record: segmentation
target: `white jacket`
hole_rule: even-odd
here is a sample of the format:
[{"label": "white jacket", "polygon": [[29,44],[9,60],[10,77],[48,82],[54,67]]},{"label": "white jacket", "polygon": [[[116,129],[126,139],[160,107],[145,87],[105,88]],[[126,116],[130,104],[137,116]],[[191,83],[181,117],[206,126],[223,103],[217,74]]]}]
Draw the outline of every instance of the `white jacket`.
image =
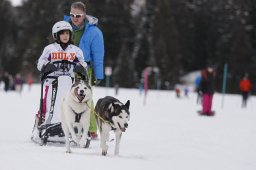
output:
[{"label": "white jacket", "polygon": [[[56,61],[62,61],[64,60],[72,62],[81,64],[85,69],[87,66],[86,61],[85,63],[84,58],[82,50],[74,45],[71,44],[67,46],[67,47],[64,51],[62,48],[59,43],[52,43],[44,48],[43,52],[38,61],[37,67],[40,72],[43,67],[43,66],[50,62],[54,63]],[[71,66],[69,65],[66,73],[73,77],[73,66]],[[50,75],[55,76],[62,75],[63,73],[63,69],[61,72],[61,70],[50,74]],[[60,63],[54,65],[59,69],[62,67]]]}]

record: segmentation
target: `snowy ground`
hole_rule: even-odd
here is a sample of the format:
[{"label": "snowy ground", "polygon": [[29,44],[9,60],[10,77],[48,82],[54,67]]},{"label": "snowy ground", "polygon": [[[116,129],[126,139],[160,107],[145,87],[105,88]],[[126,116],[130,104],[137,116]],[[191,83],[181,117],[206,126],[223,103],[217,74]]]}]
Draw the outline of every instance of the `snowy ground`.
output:
[{"label": "snowy ground", "polygon": [[[138,90],[126,89],[121,89],[117,97],[123,102],[130,98],[131,102],[131,118],[128,129],[123,135],[120,150],[120,156],[113,156],[114,141],[109,143],[110,149],[106,157],[101,156],[101,151],[99,147],[99,141],[92,141],[89,149],[72,148],[73,154],[67,154],[63,145],[58,145],[38,146],[30,141],[30,137],[34,121],[34,115],[38,108],[39,104],[40,85],[33,85],[31,92],[26,85],[22,93],[10,92],[6,93],[0,90],[1,115],[0,122],[0,170],[57,170],[55,169],[67,170],[83,169],[90,170],[115,170],[119,169],[126,170],[136,169],[145,170],[242,170],[256,170],[256,164],[256,98],[251,98],[247,109],[240,109],[241,99],[239,95],[226,95],[224,98],[224,108],[221,108],[222,95],[218,94],[214,95],[214,109],[217,115],[213,117],[208,117],[198,116],[196,111],[200,109],[200,105],[196,105],[196,95],[191,93],[189,98],[185,98],[177,99],[173,91],[149,91],[145,107],[143,104],[143,95],[139,95]],[[94,88],[94,101],[108,94],[114,96],[114,89]]]}]

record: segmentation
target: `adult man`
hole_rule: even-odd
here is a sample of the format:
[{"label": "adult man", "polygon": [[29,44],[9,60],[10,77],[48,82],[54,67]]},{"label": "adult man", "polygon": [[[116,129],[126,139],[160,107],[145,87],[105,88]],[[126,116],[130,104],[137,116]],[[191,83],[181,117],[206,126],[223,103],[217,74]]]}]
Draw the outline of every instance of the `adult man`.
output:
[{"label": "adult man", "polygon": [[[104,57],[104,45],[103,36],[101,30],[97,27],[98,19],[92,16],[86,15],[86,7],[84,3],[80,2],[75,2],[71,4],[70,15],[68,16],[64,16],[64,20],[70,22],[74,31],[73,38],[74,44],[78,46],[83,52],[84,58],[88,65],[88,72],[91,85],[98,85],[102,79],[104,79],[103,69]],[[97,130],[96,121],[93,108],[93,102],[92,107],[89,133],[90,132],[92,139],[97,138]]]}]

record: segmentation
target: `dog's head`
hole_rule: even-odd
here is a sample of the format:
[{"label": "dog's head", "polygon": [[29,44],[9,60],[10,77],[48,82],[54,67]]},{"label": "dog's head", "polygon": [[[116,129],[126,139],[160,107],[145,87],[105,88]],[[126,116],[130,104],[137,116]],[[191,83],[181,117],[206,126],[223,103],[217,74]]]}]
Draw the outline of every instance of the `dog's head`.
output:
[{"label": "dog's head", "polygon": [[91,88],[88,83],[88,82],[81,80],[80,81],[76,81],[72,86],[71,91],[71,95],[73,99],[74,100],[79,103],[84,103],[90,100],[91,100],[92,96]]},{"label": "dog's head", "polygon": [[128,100],[125,105],[120,102],[112,102],[109,108],[111,110],[112,114],[112,121],[115,127],[120,129],[123,133],[128,127],[128,122],[130,118],[129,105],[130,107],[130,100]]}]

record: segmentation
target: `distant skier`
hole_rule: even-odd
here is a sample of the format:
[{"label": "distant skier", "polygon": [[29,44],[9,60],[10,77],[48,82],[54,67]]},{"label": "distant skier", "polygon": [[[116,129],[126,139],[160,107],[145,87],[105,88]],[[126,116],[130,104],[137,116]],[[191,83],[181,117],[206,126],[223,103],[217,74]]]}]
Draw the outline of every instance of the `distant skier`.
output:
[{"label": "distant skier", "polygon": [[189,97],[189,88],[187,87],[184,88],[184,93],[185,97]]},{"label": "distant skier", "polygon": [[4,91],[7,92],[10,88],[10,76],[8,72],[5,72],[3,76],[4,87]]},{"label": "distant skier", "polygon": [[199,89],[202,94],[202,108],[201,115],[213,116],[214,114],[214,112],[212,110],[212,104],[213,96],[215,89],[215,80],[216,74],[214,69],[212,65],[208,65],[206,69],[202,70],[201,75],[202,73],[202,77]]},{"label": "distant skier", "polygon": [[16,74],[14,82],[15,84],[15,90],[20,93],[21,93],[22,89],[23,89],[23,85],[24,81],[19,73],[17,74]]},{"label": "distant skier", "polygon": [[242,106],[243,108],[247,106],[247,102],[249,95],[250,92],[252,88],[252,83],[248,78],[248,74],[245,74],[243,78],[240,80],[239,85],[240,90],[242,94]]},{"label": "distant skier", "polygon": [[195,80],[195,91],[197,94],[197,98],[196,102],[197,104],[201,104],[202,96],[202,94],[199,88],[200,88],[201,79],[202,79],[201,75],[198,75]]},{"label": "distant skier", "polygon": [[31,72],[29,75],[28,73],[27,82],[29,90],[30,92],[33,82],[33,78]]},{"label": "distant skier", "polygon": [[175,89],[176,97],[178,98],[182,97],[180,95],[181,91],[179,87],[176,87]]}]

